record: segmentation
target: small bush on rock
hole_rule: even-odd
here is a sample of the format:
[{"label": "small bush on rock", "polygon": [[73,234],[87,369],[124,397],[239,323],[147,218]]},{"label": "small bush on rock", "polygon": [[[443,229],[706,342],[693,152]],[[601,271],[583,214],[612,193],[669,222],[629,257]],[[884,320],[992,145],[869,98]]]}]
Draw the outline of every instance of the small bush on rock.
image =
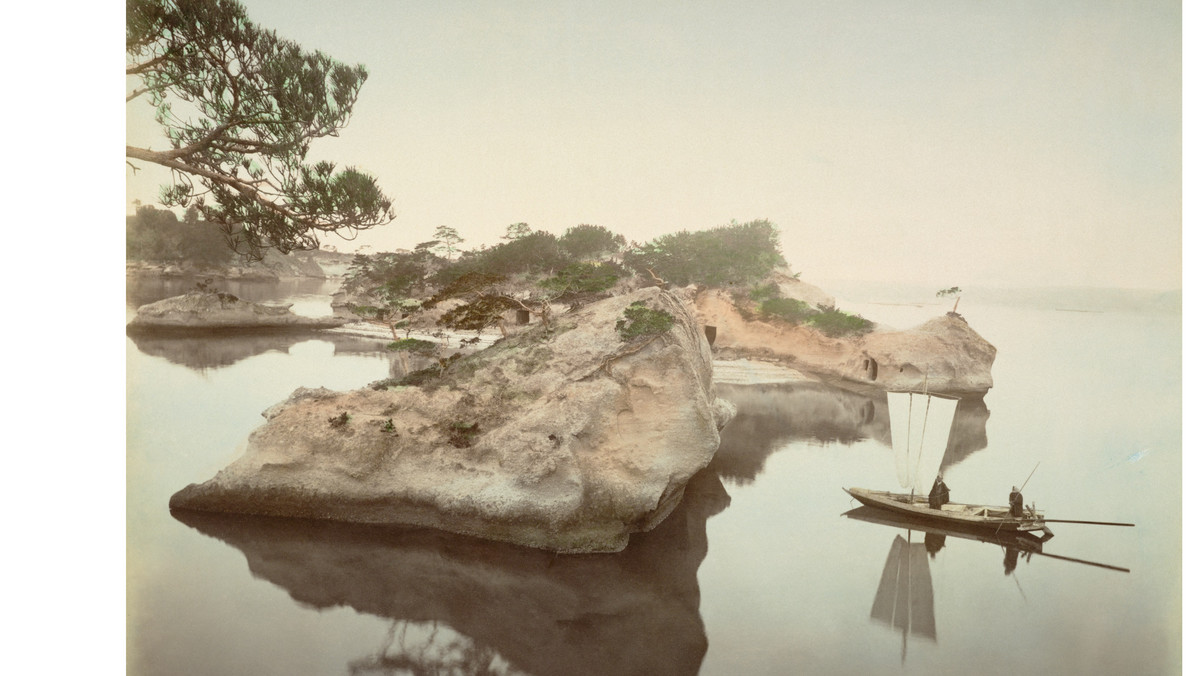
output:
[{"label": "small bush on rock", "polygon": [[674,323],[674,319],[669,313],[647,307],[643,301],[636,301],[624,310],[625,319],[617,320],[615,328],[619,333],[622,340],[627,342],[643,336],[653,337],[665,333],[671,329]]}]

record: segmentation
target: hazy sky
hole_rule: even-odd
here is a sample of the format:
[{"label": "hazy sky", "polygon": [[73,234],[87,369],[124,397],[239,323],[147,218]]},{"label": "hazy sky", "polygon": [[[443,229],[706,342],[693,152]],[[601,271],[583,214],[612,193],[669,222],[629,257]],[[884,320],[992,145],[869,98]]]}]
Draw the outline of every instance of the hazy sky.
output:
[{"label": "hazy sky", "polygon": [[[411,248],[443,224],[457,228],[469,247],[498,242],[508,224],[521,221],[556,234],[580,223],[600,224],[639,242],[667,233],[768,217],[782,229],[784,256],[811,283],[847,278],[949,285],[1075,285],[1176,288],[1182,285],[1182,23],[1178,1],[714,2],[457,2],[246,0],[251,19],[301,44],[371,71],[349,124],[340,137],[319,142],[310,156],[368,170],[395,201],[397,220],[349,242],[333,239],[341,250]],[[163,147],[146,105],[135,102],[128,107],[128,143]],[[164,175],[149,167],[135,175],[127,171],[128,201],[154,202]]]}]

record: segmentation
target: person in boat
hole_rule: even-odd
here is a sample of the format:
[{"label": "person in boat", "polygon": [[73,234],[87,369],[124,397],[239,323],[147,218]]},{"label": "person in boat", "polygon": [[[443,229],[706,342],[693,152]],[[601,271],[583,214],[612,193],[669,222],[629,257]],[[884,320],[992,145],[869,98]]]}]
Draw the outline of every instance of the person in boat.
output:
[{"label": "person in boat", "polygon": [[1023,513],[1023,497],[1019,489],[1014,485],[1009,497],[1010,510],[1010,514],[1015,517],[1022,517]]},{"label": "person in boat", "polygon": [[948,487],[944,482],[940,474],[936,477],[929,495],[929,506],[933,509],[941,509],[941,507],[949,502],[950,491]]}]

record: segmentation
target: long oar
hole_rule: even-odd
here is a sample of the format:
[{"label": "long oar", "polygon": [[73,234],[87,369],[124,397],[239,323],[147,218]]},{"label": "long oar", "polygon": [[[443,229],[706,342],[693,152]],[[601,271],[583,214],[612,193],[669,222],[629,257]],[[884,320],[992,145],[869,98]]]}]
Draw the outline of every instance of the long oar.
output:
[{"label": "long oar", "polygon": [[1042,552],[1033,552],[1045,557],[1063,560],[1102,568],[1129,573],[1130,569],[1102,563],[1094,562],[1076,558]]},{"label": "long oar", "polygon": [[1111,526],[1134,527],[1134,523],[1111,522],[1080,520],[1050,519],[1042,519],[1043,523],[1047,523],[1051,522],[1058,523],[1068,523],[1094,525]]},{"label": "long oar", "polygon": [[1036,463],[1034,468],[1029,475],[1026,480],[1022,485],[1018,492],[1022,492],[1036,470],[1040,466],[1040,462]]}]

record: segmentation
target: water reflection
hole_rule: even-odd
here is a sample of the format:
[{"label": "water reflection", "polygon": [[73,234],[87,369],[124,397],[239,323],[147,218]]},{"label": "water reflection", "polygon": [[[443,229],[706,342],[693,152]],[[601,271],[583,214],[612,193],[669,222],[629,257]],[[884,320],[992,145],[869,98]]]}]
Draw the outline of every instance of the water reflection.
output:
[{"label": "water reflection", "polygon": [[[254,331],[201,331],[176,334],[129,334],[130,338],[139,351],[146,355],[163,358],[172,363],[200,371],[231,366],[246,359],[272,352],[288,354],[292,346],[315,338],[333,344],[335,354],[366,355],[389,354],[380,349],[380,341],[325,332],[253,330]],[[393,376],[403,375],[399,360],[393,360]]]},{"label": "water reflection", "polygon": [[[696,674],[708,647],[699,607],[698,567],[707,553],[706,521],[729,505],[729,497],[714,471],[704,470],[692,480],[679,507],[652,532],[636,535],[621,554],[567,556],[431,531],[187,512],[175,513],[177,519],[242,551],[253,576],[279,586],[304,607],[319,609],[342,606],[396,621],[381,650],[350,663],[351,673],[392,673],[417,665],[447,668],[469,664],[497,665],[498,674],[509,667],[534,674]],[[414,627],[429,636],[416,641],[407,633]]]},{"label": "water reflection", "polygon": [[901,661],[906,660],[910,635],[936,644],[937,638],[932,577],[930,563],[945,547],[947,536],[997,545],[1003,550],[1004,575],[1011,575],[1022,554],[1027,562],[1033,554],[1042,552],[1042,540],[1028,533],[1005,533],[987,534],[936,527],[865,505],[844,514],[851,519],[903,529],[903,534],[895,534],[887,555],[870,614],[871,619],[895,630],[901,634]]},{"label": "water reflection", "polygon": [[925,542],[914,541],[910,532],[908,538],[896,534],[889,551],[871,611],[872,620],[880,622],[901,633],[902,639],[902,662],[907,653],[907,646],[909,634],[936,642],[936,626],[934,614],[932,580]]},{"label": "water reflection", "polygon": [[[722,477],[740,485],[751,483],[762,470],[768,456],[793,441],[805,441],[822,445],[833,444],[852,445],[867,439],[874,439],[885,445],[891,445],[890,421],[886,400],[882,395],[877,398],[816,383],[788,383],[765,385],[717,385],[717,395],[734,403],[739,412],[722,431],[722,442],[711,464]],[[960,462],[973,453],[987,447],[986,424],[990,413],[982,399],[961,401],[956,411],[942,465],[943,470]]]},{"label": "water reflection", "polygon": [[208,281],[214,290],[232,294],[244,300],[255,302],[277,301],[286,298],[294,300],[298,297],[313,296],[326,296],[324,303],[328,306],[328,296],[340,286],[340,280],[309,278],[242,280],[198,275],[167,277],[153,275],[127,277],[126,288],[126,303],[128,307],[135,309],[143,305],[167,298],[184,294],[196,289],[197,284]]},{"label": "water reflection", "polygon": [[492,676],[513,676],[523,673],[510,665],[496,649],[472,640],[437,622],[420,622],[394,620],[388,630],[384,642],[375,654],[351,661],[348,666],[350,676],[365,676],[377,674],[384,676],[409,676],[415,674],[476,674]]}]

